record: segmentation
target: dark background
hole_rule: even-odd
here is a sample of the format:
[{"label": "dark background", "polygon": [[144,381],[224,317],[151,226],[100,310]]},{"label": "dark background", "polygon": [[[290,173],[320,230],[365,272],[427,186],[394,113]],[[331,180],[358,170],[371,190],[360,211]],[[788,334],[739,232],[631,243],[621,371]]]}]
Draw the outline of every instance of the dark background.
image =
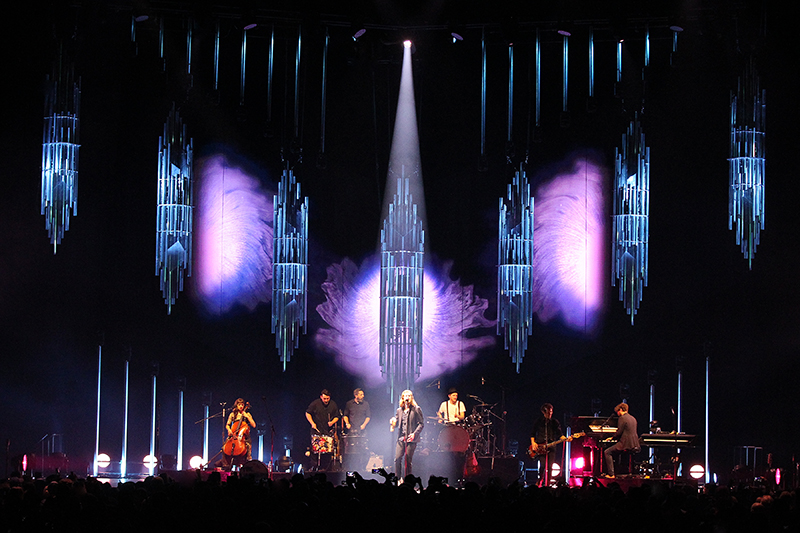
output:
[{"label": "dark background", "polygon": [[[620,399],[620,389],[628,386],[631,411],[644,429],[648,414],[649,372],[655,371],[656,417],[664,429],[674,430],[671,409],[677,405],[677,366],[683,367],[683,431],[704,434],[705,356],[710,357],[710,441],[712,470],[725,477],[735,465],[735,445],[761,446],[785,467],[797,451],[799,410],[796,390],[798,369],[798,181],[791,167],[797,150],[797,48],[781,30],[780,15],[761,4],[714,2],[623,4],[610,12],[592,2],[521,8],[514,3],[426,2],[360,2],[347,11],[298,2],[285,12],[256,6],[261,25],[249,34],[245,105],[239,105],[240,6],[152,2],[149,21],[137,25],[137,44],[130,41],[131,4],[30,2],[2,35],[3,103],[0,228],[0,357],[0,436],[12,455],[38,452],[42,436],[59,433],[73,465],[90,462],[94,449],[98,347],[102,343],[101,449],[118,458],[121,445],[124,360],[131,354],[130,461],[148,452],[152,362],[157,362],[161,453],[176,453],[179,379],[186,378],[185,459],[201,451],[202,394],[212,393],[212,411],[242,395],[251,402],[257,422],[272,422],[280,450],[286,437],[297,451],[306,447],[305,407],[326,386],[342,408],[360,380],[343,372],[313,343],[326,266],[347,256],[357,262],[375,252],[405,37],[415,39],[414,71],[431,261],[453,261],[452,275],[490,301],[487,316],[495,318],[497,203],[527,152],[533,187],[578,153],[588,153],[606,168],[611,186],[614,151],[633,111],[642,108],[641,73],[645,23],[651,30],[651,60],[644,97],[644,126],[651,152],[650,282],[634,327],[609,285],[599,333],[593,336],[538,321],[519,375],[498,337],[496,346],[459,371],[441,377],[440,386],[476,395],[508,412],[508,438],[524,444],[542,402],[554,403],[556,417],[591,414],[591,399],[601,399],[604,417]],[[209,317],[191,297],[192,277],[169,317],[153,271],[157,140],[172,102],[176,101],[195,144],[196,160],[220,151],[255,168],[266,187],[274,188],[282,170],[281,149],[288,155],[310,204],[311,243],[309,332],[284,373],[270,331],[270,307],[237,308],[220,318]],[[79,210],[55,256],[39,213],[43,87],[61,37],[71,43],[82,84]],[[743,51],[755,50],[767,98],[766,227],[751,270],[727,228],[729,105]],[[539,28],[543,43],[541,143],[530,141],[534,29]],[[561,127],[561,38],[553,31],[563,14],[575,19],[570,46],[569,126]],[[515,39],[516,74],[513,166],[506,165],[507,39]],[[480,172],[480,34],[486,30],[488,61],[487,172]],[[326,25],[330,33],[325,168],[318,168],[322,41]],[[294,49],[299,21],[303,24],[300,139],[292,139]],[[392,407],[383,389],[366,390],[373,405],[373,434],[381,434]],[[596,110],[587,112],[589,23],[596,33]],[[626,31],[623,100],[614,96],[615,37]],[[266,107],[266,57],[271,22],[276,34],[273,108]],[[213,90],[213,22],[218,16],[222,30],[219,92]],[[191,84],[185,65],[185,18],[192,12],[196,21]],[[666,23],[673,14],[683,14],[686,26],[670,67],[672,35]],[[417,399],[432,414],[445,392],[418,383]],[[351,15],[362,15],[370,29],[356,48],[349,36]],[[459,20],[467,25],[464,42],[450,43],[446,23]],[[166,20],[165,63],[158,57],[158,16]],[[757,38],[764,13],[770,18],[766,38]]]}]

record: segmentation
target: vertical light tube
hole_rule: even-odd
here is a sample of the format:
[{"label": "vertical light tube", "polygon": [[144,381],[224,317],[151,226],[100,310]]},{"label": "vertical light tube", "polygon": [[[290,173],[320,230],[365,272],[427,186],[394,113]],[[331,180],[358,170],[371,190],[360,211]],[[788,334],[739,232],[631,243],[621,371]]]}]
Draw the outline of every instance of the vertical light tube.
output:
[{"label": "vertical light tube", "polygon": [[541,45],[538,27],[536,31],[535,56],[535,83],[536,87],[535,92],[535,126],[540,127],[541,103]]},{"label": "vertical light tube", "polygon": [[709,414],[710,396],[710,357],[706,355],[706,367],[705,400],[705,433],[704,437],[705,459],[705,482],[710,483],[711,478],[709,456],[709,432],[710,418]]},{"label": "vertical light tube", "polygon": [[682,378],[683,372],[682,368],[678,368],[677,383],[677,426],[676,431],[681,434],[682,431]]},{"label": "vertical light tube", "polygon": [[219,74],[219,61],[220,39],[220,25],[219,20],[216,20],[215,25],[214,50],[214,90],[218,90]]},{"label": "vertical light tube", "polygon": [[299,73],[301,57],[302,32],[302,28],[298,26],[298,33],[296,53],[295,64],[295,76],[294,99],[294,138],[299,141]]},{"label": "vertical light tube", "polygon": [[[649,421],[652,422],[655,418],[654,412],[655,400],[655,384],[651,382],[650,387],[650,394],[649,417]],[[649,432],[651,433],[653,432],[653,428],[651,426]]]},{"label": "vertical light tube", "polygon": [[[152,376],[152,391],[151,414],[150,451],[149,454],[154,457],[156,453],[155,446],[156,448],[156,408],[157,410],[156,401],[156,384],[157,376],[154,372]],[[149,463],[152,465],[148,467],[149,473],[152,477],[154,473],[154,468],[153,463]]]},{"label": "vertical light tube", "polygon": [[482,157],[485,157],[486,153],[486,99],[487,77],[487,61],[485,35],[485,28],[482,29],[481,46],[482,67],[481,80],[481,146],[480,151]]},{"label": "vertical light tube", "polygon": [[179,391],[179,410],[178,433],[177,461],[176,468],[178,471],[182,471],[183,459],[183,442],[184,436],[183,432],[184,420],[184,391],[182,387]]},{"label": "vertical light tube", "polygon": [[569,38],[567,35],[563,35],[563,58],[562,63],[563,75],[562,98],[562,111],[567,113],[568,93],[568,60]]},{"label": "vertical light tube", "polygon": [[510,144],[512,140],[513,116],[513,94],[514,72],[514,63],[513,44],[508,46],[509,52],[509,64],[508,87],[508,110],[507,133],[507,140]]},{"label": "vertical light tube", "polygon": [[259,450],[258,453],[258,460],[263,463],[264,441],[264,436],[263,432],[259,432],[258,439]]},{"label": "vertical light tube", "polygon": [[190,17],[187,22],[188,27],[187,30],[187,74],[191,75],[192,53],[192,41],[193,21]]},{"label": "vertical light tube", "polygon": [[589,32],[589,96],[590,98],[594,97],[594,88],[595,84],[594,75],[594,43],[593,28],[590,27]]},{"label": "vertical light tube", "polygon": [[209,452],[209,405],[205,403],[204,407],[203,438],[203,463],[205,466],[208,462]]},{"label": "vertical light tube", "polygon": [[273,24],[271,27],[271,34],[268,57],[268,72],[267,95],[267,122],[271,121],[272,102],[273,80],[274,56],[275,35],[274,26]]},{"label": "vertical light tube", "polygon": [[96,424],[96,440],[93,467],[93,474],[96,478],[98,474],[99,435],[100,433],[100,414],[101,392],[101,378],[102,356],[102,345],[98,345],[98,363],[97,386],[97,401]]},{"label": "vertical light tube", "polygon": [[650,54],[650,36],[649,27],[650,26],[646,27],[645,40],[645,55],[644,66],[647,67],[649,66]]},{"label": "vertical light tube", "polygon": [[[677,389],[677,426],[676,430],[678,434],[682,433],[682,379],[683,371],[682,367],[678,369]],[[678,476],[682,475],[682,463],[679,462],[677,472]],[[678,457],[681,450],[677,448]]]},{"label": "vertical light tube", "polygon": [[162,70],[166,71],[166,62],[164,52],[164,19],[162,16],[159,20],[159,49],[160,57],[162,61]]},{"label": "vertical light tube", "polygon": [[617,51],[616,74],[616,79],[617,83],[621,83],[622,73],[622,40],[619,40],[617,44]]},{"label": "vertical light tube", "polygon": [[240,70],[240,100],[239,104],[244,105],[245,82],[246,60],[246,54],[247,30],[242,30],[242,45],[241,49]]},{"label": "vertical light tube", "polygon": [[322,71],[321,98],[320,136],[320,153],[325,154],[325,130],[326,110],[327,88],[327,65],[329,41],[329,34],[327,26],[326,28],[323,52]]},{"label": "vertical light tube", "polygon": [[120,475],[123,480],[127,474],[127,453],[129,409],[129,377],[130,355],[130,351],[125,363],[125,375],[124,379],[125,397],[122,450],[120,464]]}]

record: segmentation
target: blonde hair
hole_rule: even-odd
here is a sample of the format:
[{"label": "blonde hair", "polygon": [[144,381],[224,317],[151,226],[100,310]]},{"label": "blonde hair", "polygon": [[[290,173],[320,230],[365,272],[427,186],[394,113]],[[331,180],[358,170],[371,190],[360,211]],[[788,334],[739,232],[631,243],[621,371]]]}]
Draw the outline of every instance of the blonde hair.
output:
[{"label": "blonde hair", "polygon": [[414,398],[413,392],[412,391],[407,389],[402,392],[400,396],[399,403],[399,407],[403,407],[403,400],[402,398],[405,393],[409,393],[411,396],[411,403],[415,408],[419,407]]}]

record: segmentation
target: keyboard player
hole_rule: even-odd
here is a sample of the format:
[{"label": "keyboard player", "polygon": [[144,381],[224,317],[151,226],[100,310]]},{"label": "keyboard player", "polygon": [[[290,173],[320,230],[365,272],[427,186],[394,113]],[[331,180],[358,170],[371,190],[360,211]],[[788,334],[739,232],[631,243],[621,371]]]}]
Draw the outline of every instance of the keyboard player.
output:
[{"label": "keyboard player", "polygon": [[614,457],[624,451],[634,453],[640,451],[639,439],[637,429],[637,421],[628,411],[628,405],[625,403],[620,403],[615,407],[615,411],[619,418],[615,434],[611,437],[605,439],[606,442],[616,440],[617,442],[611,446],[605,449],[604,454],[607,470],[607,477],[611,478],[615,478]]}]

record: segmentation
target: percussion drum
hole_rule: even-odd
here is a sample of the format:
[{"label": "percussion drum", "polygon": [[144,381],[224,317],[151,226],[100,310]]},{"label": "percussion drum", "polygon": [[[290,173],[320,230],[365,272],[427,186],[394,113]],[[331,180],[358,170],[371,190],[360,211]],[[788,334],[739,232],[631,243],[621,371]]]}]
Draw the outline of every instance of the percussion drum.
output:
[{"label": "percussion drum", "polygon": [[333,437],[325,435],[312,435],[312,449],[313,453],[333,453]]},{"label": "percussion drum", "polygon": [[439,434],[438,441],[438,447],[439,451],[450,452],[466,452],[469,446],[469,433],[461,427],[454,425],[444,427]]},{"label": "percussion drum", "polygon": [[350,454],[369,453],[367,445],[368,442],[366,437],[362,436],[345,436],[343,439],[344,444],[343,451],[344,454]]}]

